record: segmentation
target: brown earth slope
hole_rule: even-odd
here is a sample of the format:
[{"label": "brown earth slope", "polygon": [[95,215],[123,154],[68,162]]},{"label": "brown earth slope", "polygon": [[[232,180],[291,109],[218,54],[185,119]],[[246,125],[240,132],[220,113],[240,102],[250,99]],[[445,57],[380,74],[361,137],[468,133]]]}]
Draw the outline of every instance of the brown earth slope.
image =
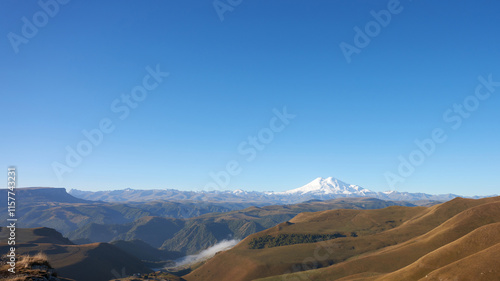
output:
[{"label": "brown earth slope", "polygon": [[[445,280],[450,277],[465,276],[456,280],[500,280],[500,260],[498,256],[500,221],[500,196],[475,200],[458,198],[433,207],[390,207],[378,210],[337,210],[299,214],[288,222],[247,237],[231,250],[220,253],[200,267],[184,277],[188,281],[200,280],[235,281],[257,280],[261,281],[306,280],[421,280]],[[291,244],[282,243],[275,247],[266,247],[259,249],[251,249],[249,243],[258,239],[295,235],[320,234],[330,234],[335,232],[343,233],[347,236],[326,241],[313,243]]]},{"label": "brown earth slope", "polygon": [[[16,229],[16,254],[33,256],[41,252],[46,255],[51,266],[56,270],[59,275],[79,281],[104,281],[119,277],[123,277],[136,273],[147,273],[152,272],[140,260],[114,246],[107,243],[97,243],[81,245],[74,245],[55,230],[47,228],[35,228],[31,229]],[[4,254],[7,253],[10,246],[5,243],[8,232],[8,228],[0,228],[0,253]]]}]

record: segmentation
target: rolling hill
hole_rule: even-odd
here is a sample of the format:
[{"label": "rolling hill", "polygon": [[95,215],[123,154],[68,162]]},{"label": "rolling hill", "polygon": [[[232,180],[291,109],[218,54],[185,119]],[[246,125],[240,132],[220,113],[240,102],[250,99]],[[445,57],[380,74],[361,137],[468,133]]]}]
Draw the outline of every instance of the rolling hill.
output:
[{"label": "rolling hill", "polygon": [[[445,278],[461,276],[462,280],[500,280],[498,252],[500,239],[497,234],[500,226],[500,197],[475,199],[458,198],[432,207],[413,207],[393,206],[382,209],[370,210],[332,210],[299,214],[289,221],[247,237],[231,250],[220,253],[187,275],[182,277],[189,281],[200,280],[240,281],[249,280],[270,281],[285,280],[449,280]],[[338,233],[346,236],[318,242],[310,239],[311,235],[324,235]],[[252,247],[256,241],[274,241],[261,248]]]},{"label": "rolling hill", "polygon": [[[54,230],[49,228],[35,228],[29,229],[17,228],[16,251],[17,255],[28,255],[33,256],[41,252],[47,255],[49,264],[62,276],[79,281],[82,280],[88,280],[103,281],[118,277],[116,273],[130,275],[137,272],[144,273],[152,272],[139,259],[123,251],[117,247],[107,243],[97,243],[81,245],[75,245]],[[5,254],[10,246],[4,242],[9,232],[7,228],[0,228],[0,251]]]}]

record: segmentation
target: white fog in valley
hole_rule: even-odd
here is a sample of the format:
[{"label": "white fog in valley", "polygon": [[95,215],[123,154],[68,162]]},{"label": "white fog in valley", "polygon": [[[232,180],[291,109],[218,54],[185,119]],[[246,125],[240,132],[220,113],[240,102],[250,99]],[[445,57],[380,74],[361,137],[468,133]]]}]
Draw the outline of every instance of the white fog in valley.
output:
[{"label": "white fog in valley", "polygon": [[223,240],[209,248],[206,249],[195,255],[189,255],[181,258],[177,260],[175,266],[181,266],[189,264],[198,262],[212,257],[218,252],[228,250],[230,249],[240,242],[242,240],[238,240],[234,239],[232,240]]}]

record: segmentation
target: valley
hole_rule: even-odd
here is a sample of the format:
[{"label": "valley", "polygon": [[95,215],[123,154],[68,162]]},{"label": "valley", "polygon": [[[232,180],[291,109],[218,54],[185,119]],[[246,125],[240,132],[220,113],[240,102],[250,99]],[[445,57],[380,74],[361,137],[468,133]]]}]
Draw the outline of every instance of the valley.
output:
[{"label": "valley", "polygon": [[[494,236],[500,222],[500,196],[477,199],[457,198],[444,202],[430,200],[392,201],[360,196],[340,197],[326,200],[312,199],[300,203],[272,205],[268,202],[238,201],[146,200],[111,202],[89,200],[72,196],[63,189],[51,188],[27,188],[18,190],[18,198],[22,198],[24,204],[19,205],[18,252],[22,257],[43,252],[52,267],[63,277],[76,280],[129,280],[127,276],[157,280],[168,277],[172,280],[202,281],[293,280],[417,280],[426,276],[449,276],[462,271],[461,263],[470,263],[472,258],[487,259],[494,256],[498,241]],[[309,193],[333,196],[332,188],[339,187],[339,183],[326,178],[303,188],[294,190],[286,194]],[[3,227],[0,231],[0,241],[7,241],[8,229]],[[367,189],[348,186],[366,195]],[[486,276],[497,276],[498,271],[490,270]],[[0,250],[6,252],[9,246],[0,243]],[[469,268],[470,277],[477,273]],[[336,191],[346,195],[346,189]],[[428,263],[439,265],[432,268]]]}]

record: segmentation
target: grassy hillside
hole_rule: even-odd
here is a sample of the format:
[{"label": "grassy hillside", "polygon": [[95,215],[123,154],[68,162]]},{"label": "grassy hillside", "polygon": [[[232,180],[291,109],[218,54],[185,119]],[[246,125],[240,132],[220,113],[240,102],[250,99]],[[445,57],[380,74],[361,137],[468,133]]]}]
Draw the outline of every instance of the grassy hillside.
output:
[{"label": "grassy hillside", "polygon": [[[458,198],[442,204],[430,207],[404,207],[396,206],[375,210],[334,210],[310,213],[301,213],[288,222],[249,236],[232,249],[219,254],[183,278],[189,281],[200,280],[238,281],[249,280],[270,281],[301,280],[444,280],[452,276],[467,276],[464,280],[500,280],[498,254],[500,211],[500,197],[474,200]],[[251,241],[264,237],[278,237],[282,235],[320,235],[335,233],[356,233],[355,236],[341,237],[316,243],[284,244],[277,247],[252,248]]]},{"label": "grassy hillside", "polygon": [[224,239],[233,238],[241,239],[246,237],[251,234],[264,230],[291,219],[301,212],[312,212],[342,208],[355,209],[376,209],[396,205],[396,203],[372,198],[350,198],[348,199],[337,199],[326,201],[316,201],[290,205],[277,205],[261,207],[251,207],[243,210],[230,212],[221,214],[208,214],[187,220],[185,227],[180,231],[171,239],[165,241],[161,248],[188,254],[193,254]]},{"label": "grassy hillside", "polygon": [[46,255],[40,253],[33,256],[25,255],[21,255],[17,257],[16,269],[14,273],[8,271],[10,267],[7,263],[8,259],[3,257],[0,261],[0,277],[2,280],[19,281],[45,280],[56,281],[74,281],[74,280],[62,277],[58,275],[58,274],[50,264]]},{"label": "grassy hillside", "polygon": [[[382,280],[418,280],[429,275],[429,272],[444,272],[448,270],[442,268],[473,255],[483,252],[481,255],[486,254],[500,243],[500,223],[493,223],[482,226],[476,229],[464,236],[458,239],[424,255],[414,262],[396,271],[383,276]],[[488,268],[485,272],[490,272],[498,266]],[[470,276],[469,280],[479,280],[471,276]]]},{"label": "grassy hillside", "polygon": [[[81,245],[74,245],[68,240],[63,238],[61,234],[52,229],[44,228],[37,228],[33,229],[17,229],[16,250],[17,255],[30,256],[34,256],[41,252],[45,253],[50,264],[61,276],[77,280],[88,280],[103,281],[111,279],[115,277],[116,273],[130,275],[137,272],[146,273],[152,272],[139,259],[127,253],[112,245],[105,243],[97,243]],[[5,254],[10,246],[5,243],[6,239],[2,238],[0,245],[0,252]],[[0,228],[0,237],[5,237],[8,233],[8,229]]]}]

